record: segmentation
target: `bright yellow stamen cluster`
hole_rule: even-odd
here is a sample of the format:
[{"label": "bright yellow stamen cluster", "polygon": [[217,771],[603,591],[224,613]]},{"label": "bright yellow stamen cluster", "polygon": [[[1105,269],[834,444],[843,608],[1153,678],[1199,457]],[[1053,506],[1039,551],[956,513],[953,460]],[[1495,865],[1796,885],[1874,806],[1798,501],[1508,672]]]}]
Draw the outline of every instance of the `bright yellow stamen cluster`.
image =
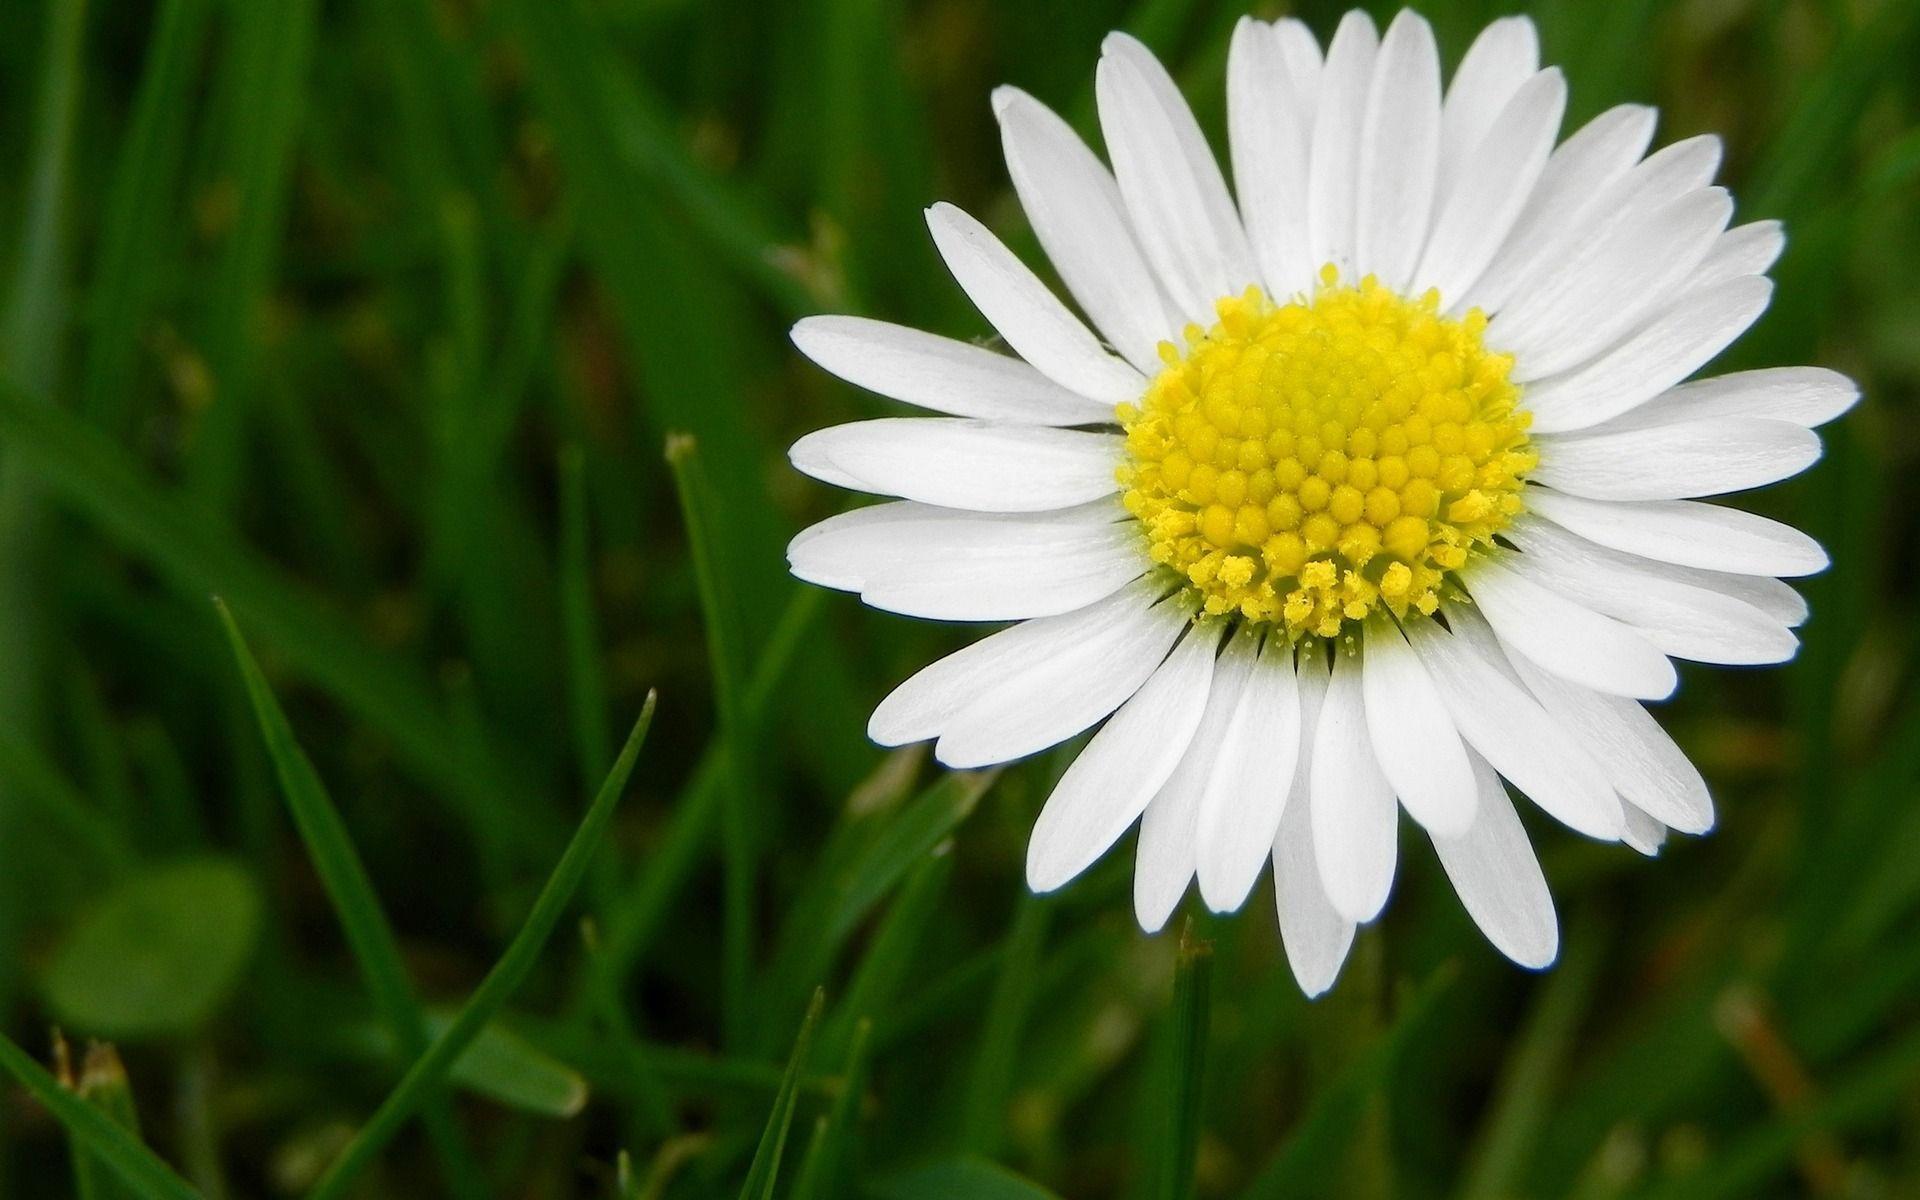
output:
[{"label": "bright yellow stamen cluster", "polygon": [[1187,327],[1185,351],[1163,342],[1164,367],[1138,404],[1121,404],[1117,415],[1127,434],[1128,462],[1119,469],[1126,507],[1146,526],[1152,558],[1182,573],[1201,596],[1205,611],[1279,626],[1290,636],[1337,636],[1344,620],[1360,621],[1383,605],[1397,616],[1434,611],[1445,574],[1462,566],[1472,545],[1485,545],[1521,508],[1521,478],[1538,463],[1510,374],[1512,359],[1488,351],[1481,341],[1487,318],[1476,310],[1457,320],[1440,315],[1435,293],[1408,301],[1369,277],[1357,287],[1342,285],[1329,265],[1314,296],[1276,307],[1257,290],[1218,302],[1214,328]]}]

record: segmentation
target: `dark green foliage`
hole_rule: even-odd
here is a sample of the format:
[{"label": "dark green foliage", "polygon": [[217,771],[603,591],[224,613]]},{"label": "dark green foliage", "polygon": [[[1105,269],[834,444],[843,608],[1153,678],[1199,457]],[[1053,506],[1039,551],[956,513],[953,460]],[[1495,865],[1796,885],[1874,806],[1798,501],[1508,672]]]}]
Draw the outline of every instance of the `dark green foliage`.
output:
[{"label": "dark green foliage", "polygon": [[[1920,344],[1920,0],[1540,0],[1529,7],[1571,87],[1569,127],[1622,100],[1660,104],[1662,141],[1717,129],[1742,218],[1783,217],[1791,235],[1771,311],[1723,365],[1830,364],[1866,391],[1806,478],[1751,500],[1829,546],[1799,658],[1780,671],[1691,671],[1663,719],[1715,785],[1721,827],[1646,861],[1529,818],[1563,914],[1562,962],[1536,977],[1484,945],[1412,831],[1393,903],[1324,1000],[1301,1000],[1280,952],[1267,888],[1236,918],[1193,916],[1194,943],[1136,931],[1128,902],[1130,844],[1057,896],[1025,895],[1024,836],[1064,756],[958,776],[865,743],[865,717],[891,684],[971,633],[871,612],[787,580],[781,547],[846,499],[790,471],[783,449],[802,430],[899,410],[800,363],[785,330],[807,312],[858,311],[970,338],[987,332],[931,253],[920,210],[949,198],[1031,253],[999,156],[989,88],[1017,83],[1097,137],[1092,78],[1103,32],[1127,27],[1164,55],[1223,151],[1226,39],[1244,6],[1197,0],[721,0],[47,0],[13,7],[0,56],[0,734],[0,1196],[728,1199],[1385,1198],[1911,1196],[1920,1184],[1920,700],[1915,688]],[[56,1024],[77,1047],[110,1036],[125,1067],[65,1079],[40,1065]],[[1506,5],[1461,0],[1425,6],[1450,60]],[[644,755],[618,734],[656,686],[662,699]],[[1343,5],[1296,6],[1324,36]]]}]

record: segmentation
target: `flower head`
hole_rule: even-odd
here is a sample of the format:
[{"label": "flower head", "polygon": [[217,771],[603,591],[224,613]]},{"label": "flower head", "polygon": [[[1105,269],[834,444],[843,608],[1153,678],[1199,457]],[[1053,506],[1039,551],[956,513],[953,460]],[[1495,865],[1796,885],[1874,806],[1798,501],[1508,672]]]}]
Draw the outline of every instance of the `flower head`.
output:
[{"label": "flower head", "polygon": [[825,482],[899,499],[822,521],[791,543],[794,573],[897,612],[943,620],[1016,622],[908,678],[875,711],[869,733],[885,745],[926,740],[954,768],[1011,761],[1099,727],[1040,812],[1028,853],[1030,886],[1059,888],[1139,823],[1134,901],[1143,928],[1162,926],[1192,881],[1212,909],[1237,909],[1271,861],[1286,953],[1309,994],[1331,987],[1356,928],[1382,911],[1394,876],[1399,808],[1426,831],[1466,908],[1501,952],[1540,967],[1558,952],[1552,900],[1503,780],[1577,833],[1655,853],[1668,829],[1704,833],[1714,818],[1702,777],[1641,705],[1675,689],[1673,658],[1754,665],[1791,658],[1806,606],[1781,579],[1823,569],[1821,547],[1788,526],[1701,499],[1757,487],[1804,470],[1820,453],[1812,428],[1849,408],[1857,390],[1834,372],[1798,367],[1687,381],[1764,311],[1783,234],[1773,221],[1733,227],[1714,137],[1691,138],[1648,155],[1656,114],[1621,105],[1558,142],[1567,89],[1523,17],[1489,25],[1444,89],[1429,25],[1404,11],[1384,33],[1354,11],[1323,50],[1300,22],[1240,22],[1227,72],[1233,194],[1171,78],[1139,42],[1112,34],[1097,71],[1097,102],[1111,170],[1050,110],[1013,88],[994,93],[1010,174],[1030,223],[1091,329],[980,224],[947,204],[928,211],[946,265],[1013,354],[855,317],[809,318],[793,330],[801,351],[850,382],[949,417],[871,420],[811,433],[792,448],[796,466]]}]

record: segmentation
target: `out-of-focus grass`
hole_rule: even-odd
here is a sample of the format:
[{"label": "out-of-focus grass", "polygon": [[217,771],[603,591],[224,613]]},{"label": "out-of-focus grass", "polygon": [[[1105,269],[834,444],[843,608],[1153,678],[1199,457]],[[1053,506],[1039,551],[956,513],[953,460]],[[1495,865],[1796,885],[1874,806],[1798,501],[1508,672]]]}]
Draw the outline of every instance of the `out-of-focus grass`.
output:
[{"label": "out-of-focus grass", "polygon": [[[1663,716],[1716,785],[1721,828],[1648,861],[1538,827],[1565,926],[1564,962],[1542,977],[1508,967],[1472,931],[1427,854],[1410,852],[1395,904],[1324,1001],[1302,1001],[1285,969],[1264,888],[1244,915],[1149,939],[1131,926],[1124,851],[1057,897],[1022,895],[1024,832],[1062,757],[945,780],[919,756],[865,745],[865,713],[891,683],[962,636],[805,591],[783,577],[783,539],[842,501],[787,471],[780,450],[798,431],[887,408],[795,362],[783,332],[802,313],[857,310],[969,337],[985,331],[931,255],[918,210],[947,197],[1033,250],[998,159],[988,89],[1017,82],[1092,131],[1092,68],[1104,30],[1129,27],[1165,55],[1217,137],[1231,6],[1186,0],[1098,3],[614,0],[182,0],[96,5],[21,5],[0,50],[0,491],[0,1003],[0,1063],[26,1086],[0,1108],[0,1196],[155,1196],[848,1197],[1712,1197],[1920,1195],[1920,712],[1914,678],[1915,393],[1920,384],[1920,5],[1910,0],[1544,0],[1531,8],[1573,88],[1570,124],[1624,99],[1660,104],[1665,139],[1719,129],[1743,217],[1782,216],[1792,235],[1772,310],[1726,365],[1823,362],[1855,374],[1867,393],[1812,474],[1753,503],[1816,533],[1833,552],[1797,662],[1782,671],[1693,671]],[[149,988],[198,974],[179,948],[241,942],[247,966],[207,1011],[172,1004],[127,1027],[121,995],[59,987],[68,972]],[[117,1039],[135,1101],[43,1071],[54,1029]],[[660,717],[598,855],[586,859],[611,797],[575,826],[650,686]],[[180,879],[250,880],[265,917],[249,923],[210,903],[180,930]],[[1450,58],[1503,6],[1471,1],[1427,6]],[[237,661],[208,594],[223,596],[253,653]],[[1324,36],[1339,6],[1299,6]]]}]

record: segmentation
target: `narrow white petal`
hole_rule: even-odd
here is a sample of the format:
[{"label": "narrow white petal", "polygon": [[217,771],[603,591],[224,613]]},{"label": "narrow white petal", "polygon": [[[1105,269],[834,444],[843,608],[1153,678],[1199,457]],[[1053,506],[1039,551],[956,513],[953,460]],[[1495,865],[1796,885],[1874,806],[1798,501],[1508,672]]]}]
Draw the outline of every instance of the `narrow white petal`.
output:
[{"label": "narrow white petal", "polygon": [[1521,517],[1505,534],[1523,553],[1502,560],[1518,573],[1592,609],[1630,625],[1668,656],[1737,666],[1785,662],[1798,650],[1798,640],[1782,622],[1741,599],[1670,575],[1673,569],[1650,563],[1640,569],[1630,556],[1592,544],[1543,520]]},{"label": "narrow white petal", "polygon": [[1723,233],[1701,265],[1692,283],[1695,288],[1745,275],[1764,274],[1774,265],[1786,245],[1783,224],[1777,220],[1762,220],[1731,228]]},{"label": "narrow white petal", "polygon": [[1456,836],[1431,835],[1436,852],[1465,909],[1495,948],[1521,966],[1540,970],[1553,963],[1558,947],[1557,920],[1550,891],[1520,819],[1492,767],[1475,755],[1473,767],[1480,794],[1476,820],[1470,828]]},{"label": "narrow white petal", "polygon": [[1595,500],[1530,486],[1522,494],[1527,508],[1598,544],[1664,562],[1751,576],[1803,576],[1825,570],[1830,560],[1818,542],[1791,526],[1734,508],[1692,500],[1633,502]]},{"label": "narrow white petal", "polygon": [[1012,761],[1051,747],[1089,728],[1131,696],[1158,667],[1179,635],[1189,626],[1190,608],[1177,597],[1170,597],[1123,626],[1103,649],[1081,646],[1008,676],[946,720],[935,746],[935,759],[950,767],[967,768]]},{"label": "narrow white petal", "polygon": [[1438,289],[1443,309],[1461,298],[1486,269],[1513,228],[1548,161],[1565,108],[1567,92],[1564,77],[1556,67],[1537,74],[1518,89],[1475,150],[1470,168],[1439,194],[1434,231],[1415,276],[1411,292],[1423,295],[1428,288]]},{"label": "narrow white petal", "polygon": [[1493,314],[1504,307],[1522,278],[1530,272],[1592,196],[1626,173],[1640,159],[1651,139],[1657,119],[1656,110],[1640,105],[1621,105],[1601,113],[1554,150],[1514,226],[1487,268],[1449,310],[1459,314],[1474,306]]},{"label": "narrow white petal", "polygon": [[1206,710],[1181,762],[1150,802],[1142,819],[1136,854],[1134,901],[1137,920],[1143,929],[1152,933],[1164,927],[1196,872],[1196,833],[1202,794],[1255,659],[1255,648],[1248,637],[1231,638],[1216,662]]},{"label": "narrow white petal", "polygon": [[1850,378],[1829,369],[1813,367],[1781,367],[1737,372],[1683,384],[1628,414],[1608,423],[1609,430],[1648,427],[1660,424],[1734,416],[1759,417],[1790,422],[1810,429],[1822,425],[1850,410],[1859,399],[1859,388]]},{"label": "narrow white petal", "polygon": [[1486,343],[1516,355],[1511,378],[1523,383],[1564,371],[1601,352],[1636,325],[1656,302],[1668,295],[1692,272],[1732,215],[1731,200],[1723,189],[1706,187],[1635,218],[1619,221],[1574,253],[1563,268],[1543,279],[1525,301],[1503,310],[1487,327]]},{"label": "narrow white petal", "polygon": [[[1618,235],[1620,228],[1643,222],[1662,209],[1710,184],[1724,152],[1718,137],[1703,135],[1669,145],[1578,197],[1534,254],[1533,261],[1508,282],[1503,307],[1524,310],[1571,268],[1581,264],[1585,251],[1607,238]],[[1717,241],[1717,236],[1705,236],[1694,263],[1704,258]]]},{"label": "narrow white petal", "polygon": [[1304,47],[1289,51],[1286,45],[1299,37],[1247,16],[1237,24],[1230,49],[1228,71],[1228,116],[1230,147],[1240,214],[1268,294],[1278,300],[1311,290],[1316,266],[1311,260],[1307,234],[1308,170],[1320,61],[1309,33]]},{"label": "narrow white petal", "polygon": [[1308,26],[1297,18],[1286,18],[1271,23],[1272,35],[1281,52],[1295,89],[1295,100],[1310,107],[1317,93],[1324,63],[1321,48]]},{"label": "narrow white petal", "polygon": [[1431,677],[1396,625],[1389,621],[1374,621],[1366,627],[1362,686],[1368,731],[1377,763],[1410,815],[1428,830],[1451,836],[1465,831],[1473,822],[1476,786],[1459,733]]},{"label": "narrow white petal", "polygon": [[1410,9],[1398,13],[1380,44],[1362,129],[1356,198],[1355,267],[1358,276],[1373,275],[1392,289],[1406,288],[1430,233],[1439,153],[1441,93],[1438,53],[1429,23]]},{"label": "narrow white petal", "polygon": [[1179,328],[1138,245],[1112,174],[1061,118],[1026,92],[1003,86],[993,96],[1010,176],[1032,229],[1072,295],[1113,346],[1141,372],[1150,375],[1162,368],[1156,347]]},{"label": "narrow white petal", "polygon": [[1112,406],[1080,395],[1056,384],[1022,360],[979,346],[888,323],[850,316],[821,316],[802,319],[791,331],[792,342],[812,361],[837,376],[860,387],[918,407],[959,416],[1040,425],[1076,425],[1113,421]]},{"label": "narrow white petal", "polygon": [[1272,858],[1279,924],[1288,962],[1303,992],[1311,999],[1329,990],[1337,976],[1353,939],[1355,923],[1339,914],[1328,898],[1314,850],[1309,786],[1312,748],[1329,681],[1327,665],[1317,643],[1309,642],[1299,652],[1297,671],[1300,705],[1300,751],[1287,801],[1275,839]]},{"label": "narrow white petal", "polygon": [[837,516],[808,529],[788,546],[788,559],[794,575],[809,582],[859,592],[869,605],[936,620],[1005,621],[1069,612],[1099,600],[1143,574],[1149,564],[1136,522],[1124,519],[1124,510],[1109,501],[1049,513],[1012,515],[977,513],[905,502],[873,506]]},{"label": "narrow white petal", "polygon": [[1604,771],[1520,684],[1507,667],[1507,657],[1482,617],[1469,606],[1449,604],[1446,610],[1452,633],[1430,620],[1417,621],[1409,631],[1413,645],[1426,664],[1463,738],[1540,808],[1576,831],[1601,840],[1617,840],[1622,826],[1622,810]]},{"label": "narrow white petal", "polygon": [[1344,15],[1328,48],[1316,110],[1311,147],[1308,202],[1309,242],[1314,271],[1331,262],[1349,282],[1353,277],[1360,142],[1379,43],[1373,20],[1357,9]]},{"label": "narrow white petal", "polygon": [[1258,280],[1251,253],[1220,171],[1185,101],[1156,59],[1138,41],[1118,34],[1109,36],[1095,80],[1101,124],[1122,197],[1147,257],[1184,318],[1207,327],[1215,320],[1214,305],[1222,297],[1238,295]]},{"label": "narrow white petal", "polygon": [[1300,745],[1299,695],[1291,645],[1273,638],[1259,656],[1231,718],[1204,791],[1198,819],[1196,854],[1198,881],[1203,900],[1216,912],[1230,912],[1245,902],[1269,856],[1284,807],[1288,802]]},{"label": "narrow white petal", "polygon": [[1531,479],[1569,494],[1604,500],[1670,500],[1732,493],[1767,485],[1800,473],[1820,458],[1821,446],[1818,436],[1803,426],[1766,418],[1730,417],[1683,421],[1623,431],[1540,436],[1536,441],[1542,461]]},{"label": "narrow white petal", "polygon": [[790,459],[799,470],[830,483],[871,493],[984,512],[1030,512],[1071,507],[1115,493],[1119,486],[1114,474],[1123,453],[1123,440],[1116,434],[984,422],[961,418],[883,418],[831,427],[805,435],[790,450]]},{"label": "narrow white petal", "polygon": [[1686,293],[1644,327],[1602,355],[1574,369],[1527,386],[1524,403],[1534,416],[1531,431],[1538,434],[1585,430],[1647,404],[1704,366],[1737,338],[1766,310],[1774,285],[1763,276],[1747,275]]},{"label": "narrow white petal", "polygon": [[1470,593],[1502,642],[1549,670],[1602,691],[1644,699],[1661,699],[1673,693],[1678,679],[1671,662],[1640,633],[1533,582],[1488,556],[1469,563],[1465,580]]},{"label": "narrow white petal", "polygon": [[1367,732],[1361,681],[1362,667],[1355,653],[1337,649],[1331,679],[1315,732],[1309,786],[1315,854],[1327,895],[1336,910],[1355,923],[1370,921],[1382,911],[1391,888],[1397,856],[1397,807],[1392,788],[1380,771]]},{"label": "narrow white petal", "polygon": [[1165,589],[1147,577],[1105,599],[1075,612],[1023,622],[998,632],[928,665],[897,687],[875,710],[868,724],[868,736],[881,745],[894,746],[938,737],[955,713],[982,697],[1019,684],[1031,673],[1068,676],[1112,659],[1120,646],[1130,643],[1142,628],[1156,622],[1151,611]]},{"label": "narrow white petal", "polygon": [[1585,747],[1593,760],[1601,765],[1613,785],[1630,803],[1684,832],[1701,833],[1712,827],[1714,817],[1710,794],[1702,775],[1648,711],[1637,701],[1594,691],[1543,670],[1517,654],[1508,658],[1526,685],[1558,725]]},{"label": "narrow white petal", "polygon": [[1622,839],[1623,843],[1647,857],[1656,857],[1663,844],[1667,833],[1667,826],[1635,806],[1627,805],[1627,827]]},{"label": "narrow white petal", "polygon": [[1051,891],[1065,884],[1101,856],[1130,826],[1180,762],[1204,712],[1215,658],[1213,638],[1196,629],[1152,674],[1100,730],[1062,776],[1037,818],[1029,843],[1026,868],[1029,886],[1036,892]]},{"label": "narrow white petal", "polygon": [[1106,351],[1090,331],[983,225],[956,207],[941,202],[927,210],[927,222],[943,260],[979,311],[1021,357],[1059,385],[1108,406],[1137,399],[1147,382],[1139,371]]},{"label": "narrow white petal", "polygon": [[1481,32],[1462,59],[1446,91],[1440,131],[1440,159],[1436,195],[1444,203],[1462,178],[1481,168],[1480,151],[1491,144],[1487,134],[1520,87],[1539,70],[1538,34],[1530,18],[1522,16],[1496,19]]}]

